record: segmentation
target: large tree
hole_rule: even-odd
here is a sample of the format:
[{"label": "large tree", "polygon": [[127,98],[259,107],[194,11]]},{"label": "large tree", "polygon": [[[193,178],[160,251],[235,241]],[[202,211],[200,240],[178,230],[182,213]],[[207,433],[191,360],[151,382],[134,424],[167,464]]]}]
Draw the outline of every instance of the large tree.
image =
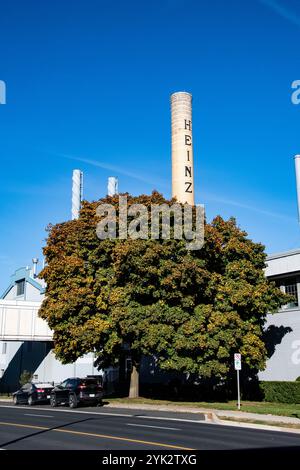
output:
[{"label": "large tree", "polygon": [[[39,315],[46,320],[54,332],[54,350],[57,357],[64,363],[72,362],[84,354],[92,351],[96,352],[97,364],[101,366],[117,365],[125,344],[130,351],[133,363],[134,395],[138,394],[138,372],[142,355],[154,355],[161,369],[193,373],[201,377],[226,378],[231,368],[233,352],[240,352],[248,369],[264,369],[267,351],[263,340],[263,326],[267,312],[275,311],[287,299],[264,275],[265,259],[264,246],[249,239],[246,233],[239,228],[233,218],[225,222],[219,215],[210,223],[205,223],[205,244],[201,250],[188,251],[184,240],[99,239],[96,234],[96,226],[99,219],[95,212],[100,202],[113,204],[118,211],[118,196],[105,198],[97,202],[84,202],[79,219],[51,226],[44,252],[47,264],[41,274],[47,284],[46,296]],[[141,203],[150,208],[151,203],[171,205],[174,201],[165,200],[159,193],[153,192],[151,196],[128,197],[128,204]]]}]

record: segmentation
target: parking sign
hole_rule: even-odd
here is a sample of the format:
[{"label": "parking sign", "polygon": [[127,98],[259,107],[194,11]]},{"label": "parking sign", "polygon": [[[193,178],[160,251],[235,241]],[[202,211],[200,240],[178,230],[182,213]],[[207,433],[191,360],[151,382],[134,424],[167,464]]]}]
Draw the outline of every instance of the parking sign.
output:
[{"label": "parking sign", "polygon": [[241,370],[241,354],[237,353],[235,353],[234,356],[234,364],[235,370]]}]

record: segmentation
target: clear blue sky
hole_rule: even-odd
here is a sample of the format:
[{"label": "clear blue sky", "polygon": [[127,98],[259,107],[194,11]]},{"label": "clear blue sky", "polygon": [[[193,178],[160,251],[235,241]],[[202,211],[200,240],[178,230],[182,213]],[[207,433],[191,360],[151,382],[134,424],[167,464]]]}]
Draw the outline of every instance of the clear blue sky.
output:
[{"label": "clear blue sky", "polygon": [[219,213],[226,218],[233,215],[254,240],[264,242],[268,253],[300,247],[300,230],[297,223],[297,214],[293,155],[300,152],[300,106],[291,104],[291,82],[300,78],[300,4],[298,0],[155,0],[148,1],[59,0],[11,0],[0,5],[0,79],[7,83],[7,105],[0,105],[0,213],[1,217],[0,248],[0,291],[8,284],[9,275],[18,267],[31,264],[31,257],[41,255],[46,225],[70,218],[72,168],[84,170],[86,199],[96,199],[106,194],[107,176],[119,176],[120,190],[137,194],[157,189],[169,198],[171,185],[169,94],[175,91],[187,90],[193,94],[193,123],[196,170],[197,202],[205,204],[208,220]]}]

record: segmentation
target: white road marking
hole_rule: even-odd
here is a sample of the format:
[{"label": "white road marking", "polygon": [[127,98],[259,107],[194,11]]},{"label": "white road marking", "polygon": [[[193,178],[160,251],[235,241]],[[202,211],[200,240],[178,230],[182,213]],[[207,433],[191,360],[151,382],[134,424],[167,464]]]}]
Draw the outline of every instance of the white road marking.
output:
[{"label": "white road marking", "polygon": [[55,416],[40,414],[36,414],[24,413],[24,416],[28,416],[39,417],[52,418]]},{"label": "white road marking", "polygon": [[197,423],[206,424],[206,422],[201,420],[197,420],[178,418],[159,417],[149,416],[134,416],[133,414],[134,417],[144,419],[162,420],[171,421],[186,422]]},{"label": "white road marking", "polygon": [[143,427],[150,428],[160,429],[169,430],[179,431],[182,429],[169,427],[164,427],[148,425],[142,425],[136,424],[126,423],[127,426]]},{"label": "white road marking", "polygon": [[[104,416],[111,416],[132,418],[143,419],[159,420],[166,421],[171,421],[186,422],[202,424],[216,424],[214,423],[210,423],[203,420],[176,418],[161,417],[146,415],[148,416],[137,416],[133,414],[118,413],[106,412],[80,411],[77,409],[72,410],[68,409],[60,409],[54,408],[52,409],[46,408],[45,411],[48,410],[52,412],[65,413],[86,414]],[[22,409],[24,412],[24,406],[20,406],[0,405],[0,409],[5,408]],[[142,412],[146,412],[148,410],[134,410],[132,411],[138,412],[138,411]],[[38,412],[38,408],[36,411]]]},{"label": "white road marking", "polygon": [[[95,412],[89,411],[80,411],[76,409],[72,410],[68,409],[58,409],[56,408],[52,409],[51,407],[51,412],[66,413],[86,414],[99,415],[117,416],[120,417],[127,417],[129,418],[134,416],[130,414],[112,413]],[[22,406],[18,406],[0,405],[0,409],[2,408],[6,408],[21,409],[24,411],[25,408]],[[45,410],[50,411],[50,409],[46,408]],[[38,408],[36,411],[38,412]]]}]

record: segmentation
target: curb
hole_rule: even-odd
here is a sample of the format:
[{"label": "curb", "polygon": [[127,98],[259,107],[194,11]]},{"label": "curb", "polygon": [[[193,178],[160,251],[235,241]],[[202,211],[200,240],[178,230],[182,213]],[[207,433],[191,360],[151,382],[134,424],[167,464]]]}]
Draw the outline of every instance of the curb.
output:
[{"label": "curb", "polygon": [[209,412],[205,413],[205,421],[212,424],[220,424],[220,421],[216,414],[212,412]]},{"label": "curb", "polygon": [[210,410],[197,410],[193,409],[189,410],[187,408],[178,410],[178,408],[161,405],[156,406],[153,409],[153,405],[122,404],[114,404],[114,403],[107,406],[108,408],[141,409],[152,411],[150,410],[164,411],[177,412],[178,414],[183,413],[200,414],[204,414],[205,418],[205,423],[210,424],[214,424],[226,426],[237,427],[242,427],[252,429],[257,429],[266,430],[289,433],[293,433],[300,434],[300,429],[270,425],[268,421],[261,420],[263,424],[250,423],[243,421],[236,421],[226,420],[222,419],[222,416],[219,417],[216,413]]},{"label": "curb", "polygon": [[268,421],[261,420],[262,422],[261,424],[257,423],[250,423],[243,421],[234,421],[221,419],[214,413],[212,413],[213,417],[212,420],[212,424],[216,424],[225,426],[238,427],[253,429],[262,430],[274,431],[288,433],[300,434],[300,429],[270,425]]}]

